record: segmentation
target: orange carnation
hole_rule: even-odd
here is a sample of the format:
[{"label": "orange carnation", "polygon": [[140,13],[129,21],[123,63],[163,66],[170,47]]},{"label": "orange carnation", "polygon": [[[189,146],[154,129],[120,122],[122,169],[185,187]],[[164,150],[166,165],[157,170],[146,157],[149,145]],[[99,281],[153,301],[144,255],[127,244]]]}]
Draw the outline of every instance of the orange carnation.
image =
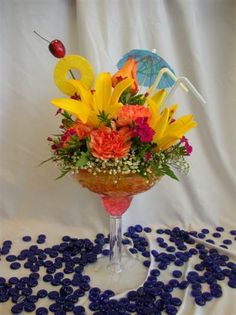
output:
[{"label": "orange carnation", "polygon": [[147,117],[147,121],[148,123],[151,117],[151,113],[149,109],[141,105],[124,105],[118,112],[117,118],[117,122],[119,126],[123,126],[130,125],[133,121],[134,123],[137,118],[142,118]]},{"label": "orange carnation", "polygon": [[98,158],[104,159],[115,158],[123,158],[128,154],[131,144],[129,141],[130,140],[129,133],[122,131],[113,130],[104,126],[92,131],[90,136],[91,136],[90,146],[92,155]]},{"label": "orange carnation", "polygon": [[77,133],[79,139],[81,140],[83,139],[90,134],[93,128],[93,127],[83,123],[79,121],[78,120],[74,126],[73,124],[73,128],[76,132],[76,135]]}]

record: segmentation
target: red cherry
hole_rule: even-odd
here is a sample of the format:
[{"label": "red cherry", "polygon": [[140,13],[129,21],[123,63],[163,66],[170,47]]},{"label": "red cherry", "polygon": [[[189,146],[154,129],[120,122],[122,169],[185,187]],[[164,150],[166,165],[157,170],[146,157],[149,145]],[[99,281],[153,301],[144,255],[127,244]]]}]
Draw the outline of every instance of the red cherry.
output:
[{"label": "red cherry", "polygon": [[53,56],[55,56],[57,58],[62,58],[64,57],[66,52],[65,48],[63,44],[60,40],[56,39],[52,41],[51,41],[48,47],[50,52],[51,52]]},{"label": "red cherry", "polygon": [[45,41],[49,43],[49,47],[48,45],[49,50],[52,54],[54,56],[57,58],[62,58],[64,57],[66,52],[64,44],[60,41],[61,40],[56,39],[50,42],[50,41],[39,34],[38,32],[34,31],[35,34]]}]

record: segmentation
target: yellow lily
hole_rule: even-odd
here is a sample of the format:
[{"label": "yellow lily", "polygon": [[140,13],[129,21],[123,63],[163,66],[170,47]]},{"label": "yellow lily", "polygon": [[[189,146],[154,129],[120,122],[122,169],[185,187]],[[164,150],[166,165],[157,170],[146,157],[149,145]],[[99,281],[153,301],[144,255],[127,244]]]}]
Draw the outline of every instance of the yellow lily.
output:
[{"label": "yellow lily", "polygon": [[164,90],[159,90],[154,96],[147,100],[147,104],[151,112],[152,116],[150,122],[150,126],[155,132],[153,139],[153,142],[157,143],[157,150],[159,151],[168,149],[172,145],[178,140],[182,138],[189,130],[197,126],[197,124],[194,120],[192,115],[183,116],[176,120],[172,119],[178,107],[177,103],[169,107],[166,107],[161,113],[160,110],[161,106],[164,98],[165,98],[167,92]]},{"label": "yellow lily", "polygon": [[112,82],[110,73],[100,73],[97,78],[95,84],[95,91],[91,91],[85,84],[78,80],[71,80],[67,82],[75,88],[76,94],[80,96],[80,100],[69,99],[65,98],[54,99],[50,102],[54,105],[64,110],[69,112],[74,115],[84,123],[94,126],[98,126],[100,122],[97,116],[103,112],[111,119],[116,117],[118,110],[124,105],[119,102],[120,95],[124,92],[123,91],[133,84],[133,80],[129,78],[123,80],[115,86],[115,87],[112,91]]}]

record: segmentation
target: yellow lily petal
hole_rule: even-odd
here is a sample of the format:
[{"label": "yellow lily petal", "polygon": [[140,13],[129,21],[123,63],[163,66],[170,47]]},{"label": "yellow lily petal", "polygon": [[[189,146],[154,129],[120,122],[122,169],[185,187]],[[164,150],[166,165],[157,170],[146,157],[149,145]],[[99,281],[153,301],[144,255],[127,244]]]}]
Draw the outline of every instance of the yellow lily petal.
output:
[{"label": "yellow lily petal", "polygon": [[193,119],[193,115],[187,115],[181,117],[174,122],[168,125],[168,127],[166,130],[164,135],[170,134],[175,135],[181,137],[187,132],[191,129],[197,126],[197,124]]},{"label": "yellow lily petal", "polygon": [[97,110],[101,111],[104,110],[105,112],[108,107],[109,109],[111,94],[112,89],[111,74],[107,72],[108,73],[100,73],[97,78],[95,84],[95,91],[94,95],[95,105],[97,109]]},{"label": "yellow lily petal", "polygon": [[92,102],[92,97],[90,89],[81,81],[79,80],[69,80],[68,83],[69,84],[73,86],[76,92],[80,97],[82,102],[86,104],[91,104]]},{"label": "yellow lily petal", "polygon": [[151,128],[155,130],[159,119],[160,117],[159,111],[155,102],[151,99],[149,100],[147,100],[149,111],[150,109],[151,115],[150,124]]},{"label": "yellow lily petal", "polygon": [[155,133],[156,132],[153,139],[154,142],[158,142],[158,138],[159,140],[163,135],[167,127],[168,123],[169,113],[169,109],[167,108],[165,108],[161,115],[157,125],[155,129]]},{"label": "yellow lily petal", "polygon": [[165,150],[167,149],[174,144],[175,144],[175,142],[180,138],[174,135],[169,135],[164,137],[163,137],[157,141],[157,146],[158,144],[157,151]]},{"label": "yellow lily petal", "polygon": [[54,105],[64,110],[69,112],[74,115],[78,118],[84,123],[86,123],[90,112],[90,108],[80,101],[71,99],[65,99],[61,98],[59,99],[54,99],[50,102]]},{"label": "yellow lily petal", "polygon": [[163,89],[161,90],[160,90],[153,95],[153,96],[149,99],[155,102],[156,104],[157,110],[159,110],[159,108],[160,108],[165,97],[167,93],[168,92],[164,89]]},{"label": "yellow lily petal", "polygon": [[112,106],[114,104],[118,103],[119,99],[121,95],[124,91],[126,89],[133,83],[133,79],[129,78],[122,80],[121,82],[116,85],[114,89],[111,97],[110,106]]},{"label": "yellow lily petal", "polygon": [[172,119],[174,115],[178,108],[178,104],[175,104],[169,107],[169,121]]}]

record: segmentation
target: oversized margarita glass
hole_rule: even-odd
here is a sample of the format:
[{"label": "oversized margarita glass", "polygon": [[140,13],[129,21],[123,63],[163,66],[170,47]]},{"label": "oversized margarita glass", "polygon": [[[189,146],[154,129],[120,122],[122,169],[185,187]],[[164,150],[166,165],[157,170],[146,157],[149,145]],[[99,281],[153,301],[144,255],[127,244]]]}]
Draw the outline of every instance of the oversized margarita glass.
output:
[{"label": "oversized margarita glass", "polygon": [[118,273],[122,271],[121,253],[122,243],[122,215],[126,212],[130,205],[134,195],[148,190],[158,181],[159,181],[161,177],[157,177],[153,175],[150,175],[148,180],[138,174],[123,174],[119,173],[115,175],[111,175],[108,173],[99,173],[94,175],[86,170],[81,170],[73,176],[84,187],[100,195],[101,197],[102,203],[105,209],[110,215],[110,259],[108,267],[112,272]]}]

